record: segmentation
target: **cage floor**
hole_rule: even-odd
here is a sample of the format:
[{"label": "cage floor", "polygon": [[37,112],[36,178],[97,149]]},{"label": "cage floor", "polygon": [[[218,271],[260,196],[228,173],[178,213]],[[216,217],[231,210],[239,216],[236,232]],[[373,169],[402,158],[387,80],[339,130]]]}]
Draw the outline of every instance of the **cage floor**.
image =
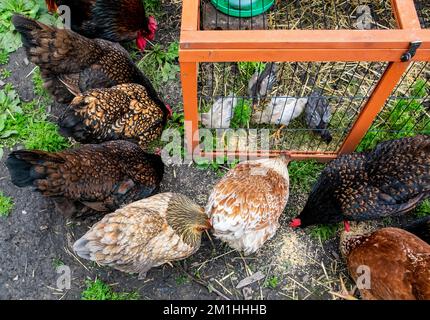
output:
[{"label": "cage floor", "polygon": [[329,1],[325,0],[289,0],[287,1],[277,0],[269,11],[253,18],[238,18],[226,15],[215,9],[210,0],[202,0],[201,5],[202,30],[240,30],[281,29],[307,29],[316,30],[339,29],[397,29],[397,24],[393,15],[390,0],[333,0]]},{"label": "cage floor", "polygon": [[422,28],[430,28],[430,4],[428,0],[415,0],[415,4],[418,14]]}]

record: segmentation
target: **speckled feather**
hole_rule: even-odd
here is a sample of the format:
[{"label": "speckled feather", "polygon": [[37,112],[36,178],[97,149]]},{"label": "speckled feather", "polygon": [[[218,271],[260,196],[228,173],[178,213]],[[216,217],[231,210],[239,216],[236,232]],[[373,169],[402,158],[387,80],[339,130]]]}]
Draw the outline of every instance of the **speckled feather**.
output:
[{"label": "speckled feather", "polygon": [[135,65],[126,50],[116,43],[98,39],[89,39],[70,30],[52,27],[20,15],[14,15],[12,21],[17,31],[21,33],[24,46],[30,60],[41,68],[41,72],[45,87],[55,98],[58,102],[67,103],[71,101],[74,96],[95,88],[105,88],[126,83],[136,83],[144,86],[153,100],[163,108],[166,108],[159,98],[151,83]]},{"label": "speckled feather", "polygon": [[139,273],[139,278],[144,278],[148,270],[168,262],[184,259],[196,252],[200,247],[202,231],[197,231],[194,241],[188,241],[170,221],[178,212],[171,208],[179,204],[182,210],[191,213],[187,222],[191,227],[199,225],[200,221],[206,222],[207,218],[202,209],[193,203],[186,197],[178,194],[168,193],[163,193],[130,204],[105,217],[91,228],[85,235],[74,244],[74,250],[80,257],[94,261],[99,264],[109,266],[128,273]]},{"label": "speckled feather", "polygon": [[60,118],[59,125],[63,134],[70,136],[83,143],[97,143],[110,140],[121,139],[132,139],[139,143],[142,148],[146,148],[148,144],[160,137],[167,120],[167,113],[162,110],[150,97],[144,87],[136,84],[125,84],[106,89],[97,89],[91,90],[73,100],[70,106]]},{"label": "speckled feather", "polygon": [[363,299],[376,300],[430,300],[430,246],[419,238],[408,232],[397,228],[385,228],[376,231],[370,234],[362,235],[349,235],[345,232],[342,236],[341,247],[342,252],[346,257],[349,272],[355,281],[363,273],[358,271],[359,266],[367,266],[370,270],[370,289],[362,288],[360,290]]},{"label": "speckled feather", "polygon": [[333,161],[326,167],[312,191],[303,211],[299,216],[303,227],[313,224],[324,223],[335,223],[344,220],[360,220],[378,219],[383,217],[400,215],[410,211],[416,207],[419,202],[430,195],[430,136],[419,135],[415,137],[389,141],[379,144],[375,150],[364,153],[355,153],[343,156]]},{"label": "speckled feather", "polygon": [[246,254],[250,254],[256,251],[275,234],[279,226],[278,220],[283,211],[288,200],[289,192],[289,182],[287,165],[288,161],[282,158],[244,162],[228,172],[223,179],[217,183],[210,196],[206,209],[207,213],[211,218],[215,236],[226,242],[235,249],[242,251]]},{"label": "speckled feather", "polygon": [[56,153],[49,153],[41,151],[15,151],[8,157],[7,164],[12,177],[12,182],[21,187],[32,185],[45,196],[53,198],[59,203],[67,204],[68,211],[60,205],[56,207],[66,215],[75,214],[79,203],[96,211],[111,212],[122,205],[151,195],[158,187],[162,179],[164,171],[164,166],[159,156],[147,154],[136,144],[125,141],[114,141],[96,145],[85,145],[78,148]]}]

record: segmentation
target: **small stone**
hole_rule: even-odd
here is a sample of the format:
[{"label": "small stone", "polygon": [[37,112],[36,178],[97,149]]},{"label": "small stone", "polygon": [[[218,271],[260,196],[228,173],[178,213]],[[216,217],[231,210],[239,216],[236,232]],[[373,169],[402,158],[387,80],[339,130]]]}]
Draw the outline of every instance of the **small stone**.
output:
[{"label": "small stone", "polygon": [[48,226],[47,225],[43,225],[42,227],[41,225],[39,229],[42,231],[44,231],[48,229]]},{"label": "small stone", "polygon": [[26,58],[25,57],[23,61],[26,66],[27,66],[29,65],[29,61],[27,57]]},{"label": "small stone", "polygon": [[18,281],[19,280],[19,276],[17,275],[14,279],[13,277],[13,281]]},{"label": "small stone", "polygon": [[5,81],[4,83],[1,79],[0,82],[0,87],[3,87],[5,85]]},{"label": "small stone", "polygon": [[24,209],[22,212],[23,215],[26,215],[27,213],[26,209],[25,211]]}]

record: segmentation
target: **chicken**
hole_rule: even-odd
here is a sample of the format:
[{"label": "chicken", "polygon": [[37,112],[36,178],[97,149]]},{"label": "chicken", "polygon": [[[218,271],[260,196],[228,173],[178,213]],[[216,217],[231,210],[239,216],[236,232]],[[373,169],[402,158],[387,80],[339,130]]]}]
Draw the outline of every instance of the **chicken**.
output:
[{"label": "chicken", "polygon": [[419,135],[415,137],[389,141],[381,143],[373,151],[344,155],[333,161],[325,168],[314,187],[302,212],[290,225],[294,227],[304,227],[315,224],[337,223],[343,220],[352,220],[361,221],[401,215],[414,209],[420,201],[430,196],[430,136],[424,135]]},{"label": "chicken", "polygon": [[267,95],[273,88],[276,82],[277,78],[278,64],[274,63],[267,63],[264,70],[262,72],[256,71],[249,81],[248,86],[248,94],[253,100],[254,105],[258,104],[259,100],[265,98]]},{"label": "chicken", "polygon": [[98,38],[108,40],[114,42],[119,42],[135,40],[139,49],[143,51],[148,40],[154,40],[157,27],[157,23],[154,17],[147,17],[142,0],[45,0],[49,11],[53,12],[57,11],[58,6],[67,6],[70,8],[71,24],[71,29],[76,32],[88,38]]},{"label": "chicken", "polygon": [[430,244],[430,216],[426,216],[426,217],[421,218],[405,226],[402,226],[402,230],[403,229],[417,236],[421,239]]},{"label": "chicken", "polygon": [[14,15],[12,21],[17,31],[21,33],[22,40],[28,56],[31,61],[40,67],[44,85],[59,103],[70,103],[73,97],[95,88],[106,88],[125,83],[136,83],[144,86],[153,100],[159,104],[163,103],[159,98],[151,83],[136,66],[125,49],[118,44],[99,39],[88,39],[70,30],[54,28],[20,15]]},{"label": "chicken", "polygon": [[233,112],[238,102],[237,98],[233,96],[224,97],[220,98],[214,103],[209,112],[200,114],[200,120],[203,126],[207,128],[219,128],[225,129],[230,127],[231,120],[233,116]]},{"label": "chicken", "polygon": [[14,184],[19,187],[34,186],[36,191],[54,200],[57,211],[68,217],[76,214],[83,215],[96,212],[112,212],[124,204],[150,196],[157,190],[164,174],[164,165],[160,156],[145,153],[140,147],[133,143],[119,140],[96,145],[85,145],[79,148],[56,153],[50,153],[42,151],[29,151],[23,150],[11,152],[6,163]]},{"label": "chicken", "polygon": [[326,97],[322,96],[321,91],[317,90],[314,92],[312,92],[308,99],[305,111],[305,117],[307,126],[315,132],[315,134],[320,135],[323,141],[330,143],[333,139],[329,130],[328,131],[328,126],[332,116],[331,108]]},{"label": "chicken", "polygon": [[289,195],[289,181],[288,166],[289,160],[285,154],[280,157],[243,162],[229,172],[217,184],[210,195],[206,209],[206,213],[210,217],[214,231],[214,235],[238,251],[243,251],[245,255],[253,254],[268,240],[274,236],[279,226],[278,220],[287,203]]},{"label": "chicken", "polygon": [[341,251],[346,260],[349,272],[359,288],[362,297],[367,300],[430,300],[430,245],[408,232],[398,228],[383,228],[372,233],[364,234],[348,232],[343,232],[341,238]]},{"label": "chicken", "polygon": [[77,255],[85,259],[91,260],[101,265],[112,267],[123,272],[139,274],[139,279],[143,279],[151,268],[159,266],[169,262],[185,259],[195,253],[200,248],[202,232],[211,228],[209,221],[203,210],[184,195],[171,193],[163,193],[133,203],[105,216],[102,220],[94,225],[82,238],[75,242],[73,248]]},{"label": "chicken", "polygon": [[288,126],[291,121],[295,119],[301,115],[304,109],[307,102],[307,98],[300,98],[276,97],[277,98],[272,98],[270,104],[262,111],[257,111],[253,113],[252,120],[254,123],[261,124],[268,124],[283,125]]},{"label": "chicken", "polygon": [[160,137],[168,118],[172,113],[169,105],[160,104],[156,101],[152,100],[148,92],[143,86],[136,84],[123,84],[107,89],[93,89],[75,98],[59,120],[60,129],[62,134],[73,138],[82,143],[96,143],[113,140],[130,139],[134,139],[142,148],[146,149],[150,143]]}]

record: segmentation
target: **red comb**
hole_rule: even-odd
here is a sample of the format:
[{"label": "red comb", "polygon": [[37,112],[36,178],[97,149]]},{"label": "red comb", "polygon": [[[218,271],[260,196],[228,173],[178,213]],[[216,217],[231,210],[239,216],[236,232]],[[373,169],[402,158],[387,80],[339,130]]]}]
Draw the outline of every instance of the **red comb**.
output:
[{"label": "red comb", "polygon": [[348,221],[344,221],[344,225],[345,229],[346,232],[350,232],[350,225]]},{"label": "red comb", "polygon": [[295,228],[300,227],[301,225],[301,219],[296,218],[295,220],[294,218],[290,224],[290,227]]}]

